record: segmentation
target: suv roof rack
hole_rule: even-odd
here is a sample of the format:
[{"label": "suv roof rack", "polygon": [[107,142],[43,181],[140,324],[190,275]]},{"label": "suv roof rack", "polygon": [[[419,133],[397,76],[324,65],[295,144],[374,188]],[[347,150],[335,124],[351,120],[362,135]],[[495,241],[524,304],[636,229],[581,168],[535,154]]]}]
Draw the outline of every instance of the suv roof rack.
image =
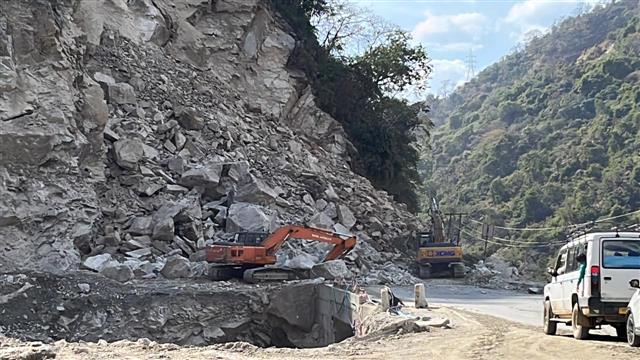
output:
[{"label": "suv roof rack", "polygon": [[580,236],[596,232],[640,232],[640,223],[618,225],[619,223],[612,221],[603,221],[601,222],[593,222],[583,225],[572,230],[567,232],[567,239],[568,241]]}]

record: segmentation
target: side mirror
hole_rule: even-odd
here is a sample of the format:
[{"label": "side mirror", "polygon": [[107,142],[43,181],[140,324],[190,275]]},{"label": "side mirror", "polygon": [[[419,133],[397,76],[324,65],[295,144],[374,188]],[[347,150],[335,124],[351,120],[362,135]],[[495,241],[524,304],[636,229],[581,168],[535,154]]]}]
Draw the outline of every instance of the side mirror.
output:
[{"label": "side mirror", "polygon": [[635,288],[640,288],[640,280],[636,279],[634,279],[629,282],[630,287]]},{"label": "side mirror", "polygon": [[554,277],[557,276],[557,273],[554,268],[550,267],[547,268],[547,273]]}]

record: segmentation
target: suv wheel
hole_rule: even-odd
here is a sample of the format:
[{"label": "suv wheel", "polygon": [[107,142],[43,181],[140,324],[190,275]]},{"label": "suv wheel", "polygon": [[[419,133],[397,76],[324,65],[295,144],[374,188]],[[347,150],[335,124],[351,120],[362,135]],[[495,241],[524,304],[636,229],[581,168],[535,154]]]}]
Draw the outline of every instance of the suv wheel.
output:
[{"label": "suv wheel", "polygon": [[636,347],[640,346],[640,336],[635,333],[635,327],[632,315],[633,314],[629,313],[627,318],[626,325],[626,330],[627,340],[630,346]]},{"label": "suv wheel", "polygon": [[572,323],[573,337],[576,339],[582,340],[587,338],[589,334],[589,327],[578,324],[585,321],[584,316],[581,312],[578,303],[575,303],[572,310]]},{"label": "suv wheel", "polygon": [[549,300],[545,300],[544,305],[544,317],[543,330],[545,334],[550,335],[555,335],[557,330],[557,322],[551,320],[554,316]]}]

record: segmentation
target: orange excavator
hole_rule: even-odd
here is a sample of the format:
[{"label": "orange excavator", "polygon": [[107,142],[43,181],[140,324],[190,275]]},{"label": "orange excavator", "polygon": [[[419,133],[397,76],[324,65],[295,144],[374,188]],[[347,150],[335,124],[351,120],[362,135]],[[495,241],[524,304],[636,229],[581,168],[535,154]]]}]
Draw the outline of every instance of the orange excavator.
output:
[{"label": "orange excavator", "polygon": [[276,262],[276,253],[285,242],[290,239],[298,239],[322,242],[335,245],[322,261],[327,261],[337,259],[345,255],[356,246],[356,236],[341,234],[321,229],[296,225],[286,225],[270,233],[245,232],[236,234],[233,242],[221,242],[215,243],[205,250],[206,261],[214,264],[209,271],[209,277],[213,280],[227,280],[231,278],[242,278],[245,282],[252,283],[264,281],[292,280],[310,277],[308,271],[295,269],[284,268],[273,266]]}]

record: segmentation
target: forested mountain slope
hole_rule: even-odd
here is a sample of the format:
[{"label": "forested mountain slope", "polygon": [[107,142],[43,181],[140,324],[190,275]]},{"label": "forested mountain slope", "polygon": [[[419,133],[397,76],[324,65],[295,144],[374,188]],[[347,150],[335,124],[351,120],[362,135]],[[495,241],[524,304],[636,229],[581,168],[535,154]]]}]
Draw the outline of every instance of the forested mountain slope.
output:
[{"label": "forested mountain slope", "polygon": [[[560,226],[592,220],[603,216],[620,214],[640,208],[640,44],[640,8],[638,0],[617,2],[576,17],[564,20],[543,37],[534,39],[522,50],[509,55],[480,73],[476,78],[438,105],[438,113],[447,119],[434,119],[435,123],[445,122],[434,132],[433,155],[422,163],[420,169],[427,178],[427,188],[441,199],[444,207],[470,211],[471,217],[509,226]],[[560,236],[559,231],[555,233],[525,232],[502,235],[538,241]]]}]

